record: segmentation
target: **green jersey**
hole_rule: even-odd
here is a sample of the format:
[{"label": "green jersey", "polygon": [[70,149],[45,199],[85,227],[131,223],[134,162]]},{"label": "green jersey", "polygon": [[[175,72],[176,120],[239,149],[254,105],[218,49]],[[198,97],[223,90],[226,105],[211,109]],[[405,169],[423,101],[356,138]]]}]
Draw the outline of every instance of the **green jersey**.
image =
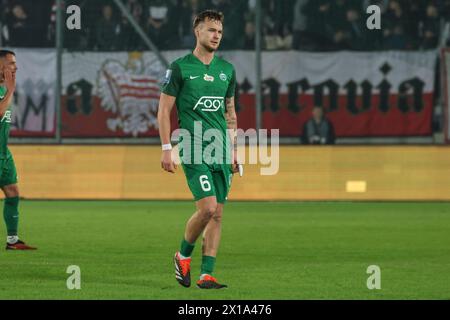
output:
[{"label": "green jersey", "polygon": [[[0,159],[4,159],[8,158],[7,146],[9,135],[11,119],[11,112],[12,111],[8,110],[2,115],[0,115],[1,119],[0,124]],[[0,100],[3,100],[6,95],[7,91],[5,87],[0,86]]]},{"label": "green jersey", "polygon": [[[179,127],[189,133],[191,148],[191,163],[198,164],[198,150],[203,154],[202,163],[205,163],[204,155],[213,141],[223,145],[223,159],[229,159],[229,142],[227,138],[227,124],[225,118],[225,99],[234,97],[236,82],[234,66],[221,58],[215,56],[209,65],[206,65],[191,53],[173,62],[166,74],[161,91],[168,95],[176,97]],[[180,137],[184,143],[186,138],[180,131]],[[213,129],[211,134],[207,133],[209,129]],[[230,164],[229,160],[225,160],[228,164]],[[182,162],[185,163],[182,156]]]}]

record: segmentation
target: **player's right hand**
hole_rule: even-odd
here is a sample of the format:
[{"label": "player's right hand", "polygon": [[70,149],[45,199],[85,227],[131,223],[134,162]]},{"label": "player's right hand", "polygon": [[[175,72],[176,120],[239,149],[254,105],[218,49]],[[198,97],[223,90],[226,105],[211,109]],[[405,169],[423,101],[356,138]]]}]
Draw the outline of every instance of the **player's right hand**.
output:
[{"label": "player's right hand", "polygon": [[172,154],[171,150],[167,150],[162,152],[161,161],[161,166],[164,170],[168,172],[175,173],[176,168],[177,170],[177,166],[175,163],[172,158]]},{"label": "player's right hand", "polygon": [[16,84],[15,77],[9,69],[5,69],[4,72],[5,85],[7,89],[9,92],[13,92],[15,90]]}]

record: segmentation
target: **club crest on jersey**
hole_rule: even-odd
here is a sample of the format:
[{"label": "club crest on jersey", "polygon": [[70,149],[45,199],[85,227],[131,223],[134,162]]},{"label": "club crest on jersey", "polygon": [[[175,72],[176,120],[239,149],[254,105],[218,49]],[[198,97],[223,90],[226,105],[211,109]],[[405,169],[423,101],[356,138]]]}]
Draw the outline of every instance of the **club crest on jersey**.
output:
[{"label": "club crest on jersey", "polygon": [[13,122],[12,121],[11,117],[12,113],[9,109],[8,111],[6,111],[1,119],[1,122],[9,123]]},{"label": "club crest on jersey", "polygon": [[201,109],[199,110],[203,111],[208,112],[214,112],[220,109],[221,107],[224,108],[224,98],[222,97],[208,96],[202,96],[198,101],[192,110],[196,110],[199,106]]},{"label": "club crest on jersey", "polygon": [[225,73],[221,72],[219,75],[220,80],[225,81],[227,80],[227,77]]},{"label": "club crest on jersey", "polygon": [[204,78],[202,78],[206,81],[214,82],[212,81],[214,81],[214,77],[212,76],[207,75],[209,74],[204,74]]}]

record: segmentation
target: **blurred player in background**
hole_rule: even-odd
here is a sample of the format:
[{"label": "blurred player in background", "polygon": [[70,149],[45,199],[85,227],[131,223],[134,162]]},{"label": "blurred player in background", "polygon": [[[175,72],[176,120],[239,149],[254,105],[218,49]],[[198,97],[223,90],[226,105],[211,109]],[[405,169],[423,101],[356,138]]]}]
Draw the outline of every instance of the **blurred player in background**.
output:
[{"label": "blurred player in background", "polygon": [[18,209],[19,203],[19,192],[17,182],[17,177],[15,165],[12,155],[7,146],[10,127],[12,120],[12,113],[9,109],[13,99],[16,83],[16,74],[17,68],[15,55],[14,51],[0,50],[0,147],[0,186],[5,196],[3,213],[7,231],[7,237],[6,250],[34,250],[35,248],[27,245],[18,238],[18,229],[19,213]]},{"label": "blurred player in background", "polygon": [[[195,16],[193,27],[197,41],[196,47],[193,52],[173,62],[166,74],[160,98],[158,118],[162,150],[161,166],[165,170],[174,174],[176,166],[172,157],[170,118],[172,107],[176,104],[180,127],[190,133],[191,146],[195,145],[194,141],[201,141],[201,150],[191,150],[191,160],[196,157],[195,153],[202,153],[202,162],[193,164],[183,160],[185,153],[182,157],[182,166],[190,189],[196,202],[197,210],[187,223],[180,250],[174,256],[176,280],[183,286],[189,287],[191,283],[190,274],[191,255],[197,238],[203,233],[201,274],[196,286],[203,289],[219,289],[227,286],[219,283],[212,275],[214,268],[221,235],[221,220],[224,206],[231,184],[232,174],[239,171],[236,155],[236,138],[237,120],[234,102],[236,79],[233,65],[214,55],[222,39],[223,27],[223,13],[207,10]],[[221,132],[216,139],[220,140],[224,150],[233,148],[232,157],[220,164],[208,164],[203,157],[203,152],[208,144],[196,133],[195,126],[200,126],[202,133],[211,128]],[[228,130],[231,136],[226,136]],[[187,152],[185,147],[183,153]]]}]

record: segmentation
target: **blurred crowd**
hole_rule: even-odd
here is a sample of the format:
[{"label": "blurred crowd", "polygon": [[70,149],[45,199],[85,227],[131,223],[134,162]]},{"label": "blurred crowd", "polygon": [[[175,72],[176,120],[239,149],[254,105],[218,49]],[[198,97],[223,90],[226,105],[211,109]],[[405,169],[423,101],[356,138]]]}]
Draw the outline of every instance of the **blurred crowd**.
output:
[{"label": "blurred crowd", "polygon": [[[450,21],[450,0],[262,0],[262,18],[263,46],[264,50],[297,50],[320,51],[353,50],[414,50],[435,48],[438,44],[445,23]],[[213,8],[223,12],[225,16],[225,28],[221,48],[225,50],[232,49],[253,50],[255,43],[255,10],[256,0],[121,0],[144,31],[160,49],[184,49],[193,47],[195,40],[192,31],[192,20],[196,13],[208,8]],[[64,47],[74,50],[93,50],[106,51],[147,49],[129,21],[125,18],[112,0],[66,0],[66,5],[75,4],[80,6],[82,14],[82,29],[78,31],[64,30]],[[56,26],[56,9],[55,0],[0,0],[0,15],[1,45],[13,47],[51,47],[55,46]],[[381,8],[381,30],[369,30],[366,26],[366,21],[369,16],[366,12],[366,8],[373,3]]]}]

